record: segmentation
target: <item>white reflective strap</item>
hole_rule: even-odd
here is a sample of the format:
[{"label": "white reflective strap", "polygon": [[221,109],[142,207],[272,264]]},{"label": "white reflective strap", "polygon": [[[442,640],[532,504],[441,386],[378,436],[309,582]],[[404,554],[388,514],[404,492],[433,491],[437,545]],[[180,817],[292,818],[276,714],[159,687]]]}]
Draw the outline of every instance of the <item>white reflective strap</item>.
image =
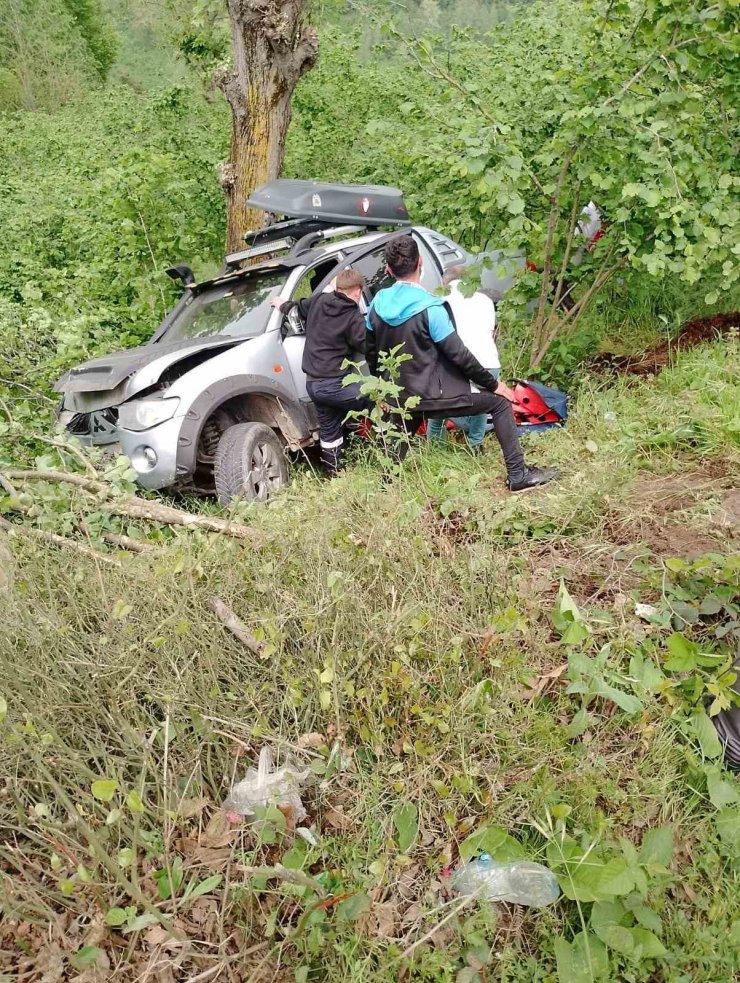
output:
[{"label": "white reflective strap", "polygon": [[320,445],[322,449],[328,449],[326,450],[336,449],[342,446],[345,438],[341,437],[334,441],[326,442],[320,439]]}]

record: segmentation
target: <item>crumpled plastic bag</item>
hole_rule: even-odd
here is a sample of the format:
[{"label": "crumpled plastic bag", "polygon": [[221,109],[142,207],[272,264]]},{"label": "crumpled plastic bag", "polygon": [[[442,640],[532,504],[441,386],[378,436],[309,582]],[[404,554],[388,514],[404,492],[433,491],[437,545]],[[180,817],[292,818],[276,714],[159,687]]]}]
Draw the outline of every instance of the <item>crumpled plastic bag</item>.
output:
[{"label": "crumpled plastic bag", "polygon": [[233,786],[222,807],[233,822],[242,818],[248,822],[254,822],[257,817],[255,809],[272,806],[291,811],[294,822],[298,823],[308,817],[300,796],[300,787],[309,778],[310,770],[300,771],[290,759],[280,768],[274,770],[271,749],[265,745],[260,752],[258,767],[248,769],[245,778]]}]

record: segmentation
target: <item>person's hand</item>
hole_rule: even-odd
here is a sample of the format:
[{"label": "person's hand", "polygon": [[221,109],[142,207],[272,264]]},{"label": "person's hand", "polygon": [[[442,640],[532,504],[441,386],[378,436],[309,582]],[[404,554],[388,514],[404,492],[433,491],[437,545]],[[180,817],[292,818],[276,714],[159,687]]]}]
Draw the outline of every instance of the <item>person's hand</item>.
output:
[{"label": "person's hand", "polygon": [[495,395],[499,395],[506,399],[511,403],[517,402],[516,397],[512,390],[503,383],[499,382],[495,391]]},{"label": "person's hand", "polygon": [[280,309],[282,305],[287,302],[286,298],[280,296],[270,299],[270,306],[275,309]]}]

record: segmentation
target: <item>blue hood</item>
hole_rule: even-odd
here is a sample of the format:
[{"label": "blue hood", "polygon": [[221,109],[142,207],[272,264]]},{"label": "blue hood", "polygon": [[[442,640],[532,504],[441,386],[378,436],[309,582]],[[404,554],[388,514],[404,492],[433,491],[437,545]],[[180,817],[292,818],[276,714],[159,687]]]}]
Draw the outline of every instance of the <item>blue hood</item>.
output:
[{"label": "blue hood", "polygon": [[418,285],[405,282],[397,282],[390,287],[380,290],[373,300],[371,307],[386,324],[396,326],[425,310],[430,308],[443,307],[445,302],[443,298],[436,297]]}]

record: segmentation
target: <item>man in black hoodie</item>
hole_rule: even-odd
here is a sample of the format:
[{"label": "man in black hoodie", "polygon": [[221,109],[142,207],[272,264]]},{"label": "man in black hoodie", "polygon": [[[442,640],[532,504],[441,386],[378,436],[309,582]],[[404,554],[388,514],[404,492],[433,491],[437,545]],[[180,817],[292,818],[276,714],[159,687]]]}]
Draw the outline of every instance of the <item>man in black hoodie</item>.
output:
[{"label": "man in black hoodie", "polygon": [[364,278],[354,270],[343,270],[336,279],[334,291],[316,294],[298,301],[286,301],[278,296],[271,304],[285,314],[295,307],[307,326],[302,368],[307,377],[307,392],[316,406],[319,419],[321,456],[322,464],[330,476],[336,476],[343,468],[344,422],[348,413],[354,410],[370,410],[371,401],[360,394],[360,384],[342,385],[348,370],[342,367],[345,360],[357,360],[365,351],[366,333],[365,320],[358,307],[364,285]]}]

